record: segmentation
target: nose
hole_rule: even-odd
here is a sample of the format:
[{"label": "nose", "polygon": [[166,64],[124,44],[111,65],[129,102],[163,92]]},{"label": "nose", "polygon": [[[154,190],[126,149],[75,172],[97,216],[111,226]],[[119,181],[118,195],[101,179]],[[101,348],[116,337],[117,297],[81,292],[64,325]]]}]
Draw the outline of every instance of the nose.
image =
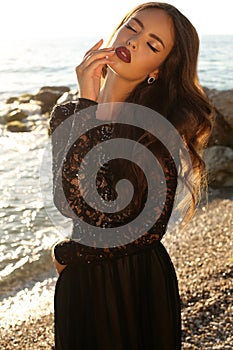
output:
[{"label": "nose", "polygon": [[133,39],[129,39],[127,42],[127,46],[129,46],[133,49],[136,49],[137,47],[136,41]]}]

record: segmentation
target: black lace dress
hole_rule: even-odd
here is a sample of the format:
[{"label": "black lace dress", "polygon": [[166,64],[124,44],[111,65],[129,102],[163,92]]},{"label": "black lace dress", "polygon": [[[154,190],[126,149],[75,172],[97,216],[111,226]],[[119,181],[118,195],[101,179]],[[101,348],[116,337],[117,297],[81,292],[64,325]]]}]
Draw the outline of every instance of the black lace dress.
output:
[{"label": "black lace dress", "polygon": [[[54,184],[53,188],[55,205],[63,215],[73,220],[73,230],[71,238],[58,243],[54,249],[55,258],[62,264],[67,265],[58,278],[55,293],[55,350],[143,350],[147,349],[162,350],[175,350],[181,348],[181,333],[180,304],[177,280],[172,262],[161,241],[166,230],[173,206],[177,183],[176,169],[171,157],[164,150],[160,158],[166,182],[166,193],[157,193],[152,210],[152,220],[156,211],[160,213],[152,227],[144,234],[135,239],[135,227],[127,232],[129,243],[125,244],[121,234],[117,233],[119,227],[137,216],[139,212],[135,203],[139,201],[142,208],[146,200],[147,188],[145,184],[140,183],[136,189],[136,197],[126,209],[115,213],[105,213],[94,208],[83,199],[83,193],[89,192],[88,182],[81,187],[78,174],[83,158],[95,146],[114,137],[114,124],[110,122],[95,128],[90,128],[73,142],[71,136],[77,120],[79,124],[87,120],[91,123],[95,118],[96,103],[85,99],[80,99],[75,103],[68,103],[55,107],[51,115],[50,126],[52,143]],[[99,194],[106,202],[116,199],[116,184],[119,179],[125,178],[130,171],[120,163],[116,166],[102,160],[96,179],[96,185]],[[107,238],[103,237],[105,228],[116,228],[112,231],[114,236],[109,235],[109,240],[114,240],[115,244],[108,244]],[[85,229],[79,220],[90,223],[92,229]],[[163,207],[158,209],[160,196],[164,196]],[[94,234],[97,227],[102,229],[101,234]],[[86,112],[86,107],[91,107],[92,112]],[[75,113],[75,118],[68,118]],[[62,125],[61,132],[56,132]],[[104,240],[105,244],[100,244]]]}]

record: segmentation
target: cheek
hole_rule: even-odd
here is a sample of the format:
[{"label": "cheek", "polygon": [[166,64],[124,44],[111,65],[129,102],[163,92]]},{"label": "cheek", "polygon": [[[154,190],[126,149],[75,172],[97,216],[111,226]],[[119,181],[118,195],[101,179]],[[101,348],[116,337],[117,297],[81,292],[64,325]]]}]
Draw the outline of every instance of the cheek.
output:
[{"label": "cheek", "polygon": [[141,56],[138,63],[141,67],[141,69],[148,73],[148,74],[153,72],[161,67],[167,56],[168,55],[158,54],[152,54],[156,57],[152,57],[148,58],[148,55],[142,56],[141,54]]},{"label": "cheek", "polygon": [[118,46],[118,44],[122,44],[124,41],[125,36],[123,31],[121,30],[117,32],[112,39],[110,43],[110,46]]},{"label": "cheek", "polygon": [[148,55],[140,55],[140,56],[135,63],[136,69],[142,73],[143,74],[147,75],[158,68],[159,64],[158,60],[155,59],[157,58],[148,58]]}]

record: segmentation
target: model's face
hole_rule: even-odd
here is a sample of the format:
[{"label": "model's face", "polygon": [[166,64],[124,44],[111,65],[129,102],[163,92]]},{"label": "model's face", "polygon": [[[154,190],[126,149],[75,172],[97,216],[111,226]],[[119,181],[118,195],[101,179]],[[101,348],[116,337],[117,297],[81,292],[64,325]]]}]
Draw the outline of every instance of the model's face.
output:
[{"label": "model's face", "polygon": [[[117,32],[111,44],[116,49],[120,47],[128,49],[125,52],[120,50],[119,54],[116,53],[112,58],[114,65],[109,65],[112,71],[113,71],[123,78],[131,81],[140,82],[146,79],[150,75],[158,73],[160,67],[172,49],[174,41],[174,32],[172,20],[165,11],[157,9],[145,9],[133,15]],[[122,57],[126,55],[126,59]]]}]

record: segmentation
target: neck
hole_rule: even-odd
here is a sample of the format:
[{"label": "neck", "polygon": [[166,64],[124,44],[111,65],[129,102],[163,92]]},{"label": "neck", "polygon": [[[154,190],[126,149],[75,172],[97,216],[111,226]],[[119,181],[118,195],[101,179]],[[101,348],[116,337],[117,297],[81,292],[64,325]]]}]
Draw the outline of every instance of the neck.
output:
[{"label": "neck", "polygon": [[101,89],[100,92],[98,99],[98,103],[120,102],[122,102],[126,100],[126,99],[136,86],[138,82],[126,80],[123,79],[110,71],[111,72],[108,72]]}]

